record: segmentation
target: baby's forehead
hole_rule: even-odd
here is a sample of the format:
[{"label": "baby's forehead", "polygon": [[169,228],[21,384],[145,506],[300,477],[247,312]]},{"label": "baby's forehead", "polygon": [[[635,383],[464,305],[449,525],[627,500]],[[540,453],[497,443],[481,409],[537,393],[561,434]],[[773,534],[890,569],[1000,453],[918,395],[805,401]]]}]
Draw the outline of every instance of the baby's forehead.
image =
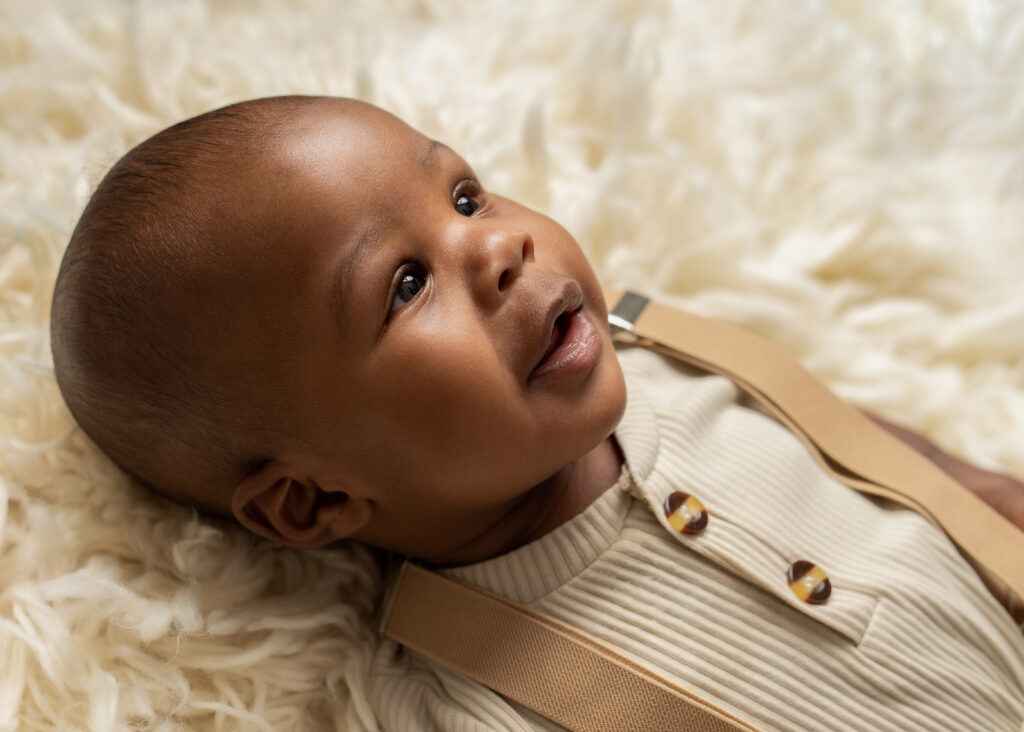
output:
[{"label": "baby's forehead", "polygon": [[370,105],[349,100],[325,100],[278,120],[254,148],[240,150],[236,161],[223,166],[216,180],[196,193],[207,200],[198,204],[208,210],[210,227],[204,240],[209,246],[210,264],[225,274],[244,272],[250,282],[278,283],[306,258],[322,256],[321,250],[345,239],[362,237],[366,229],[392,217],[395,197],[415,180],[423,180],[424,163],[439,146],[394,116]]},{"label": "baby's forehead", "polygon": [[382,217],[398,196],[415,197],[435,182],[438,160],[448,147],[425,136],[389,113],[368,105],[335,107],[326,103],[296,119],[289,120],[284,132],[277,136],[242,183],[239,204],[263,215],[270,224],[288,221],[306,228],[314,227],[319,219],[344,217],[357,229],[363,222]]},{"label": "baby's forehead", "polygon": [[364,167],[358,170],[367,175],[385,163],[414,162],[431,148],[431,140],[392,114],[371,105],[350,100],[323,100],[323,102],[288,121],[273,150],[277,162],[296,171],[316,174],[325,162],[351,161]]}]

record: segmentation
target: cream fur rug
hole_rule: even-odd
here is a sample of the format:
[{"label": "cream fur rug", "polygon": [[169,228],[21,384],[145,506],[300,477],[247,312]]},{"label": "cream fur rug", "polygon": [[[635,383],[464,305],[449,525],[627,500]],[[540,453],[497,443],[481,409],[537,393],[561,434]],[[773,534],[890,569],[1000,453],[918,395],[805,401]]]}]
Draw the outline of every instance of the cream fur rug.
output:
[{"label": "cream fur rug", "polygon": [[242,98],[284,93],[349,94],[377,103],[461,151],[490,187],[550,213],[576,234],[605,280],[666,295],[693,309],[744,324],[775,339],[855,402],[908,424],[972,460],[1024,474],[1024,4],[981,0],[832,1],[490,0],[468,3],[438,0],[262,2],[13,0],[0,4],[0,730],[276,730],[375,729],[364,692],[379,571],[369,554],[356,548],[302,553],[280,549],[145,495],[127,483],[73,427],[52,379],[47,322],[52,283],[67,237],[94,183],[128,146],[183,117]]}]

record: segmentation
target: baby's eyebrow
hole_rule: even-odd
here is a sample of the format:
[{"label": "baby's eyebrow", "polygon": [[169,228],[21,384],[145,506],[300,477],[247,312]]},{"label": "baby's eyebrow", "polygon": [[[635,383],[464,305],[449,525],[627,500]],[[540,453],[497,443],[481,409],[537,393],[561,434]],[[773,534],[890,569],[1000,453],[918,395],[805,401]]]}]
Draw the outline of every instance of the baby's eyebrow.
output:
[{"label": "baby's eyebrow", "polygon": [[443,149],[450,150],[448,146],[436,140],[431,140],[427,149],[419,159],[419,163],[424,172],[430,173],[436,165],[439,152]]},{"label": "baby's eyebrow", "polygon": [[351,284],[356,281],[359,269],[370,253],[374,245],[378,243],[382,234],[382,228],[378,225],[372,225],[365,229],[349,250],[339,261],[335,269],[329,294],[330,300],[329,306],[336,322],[340,325],[344,325],[346,321],[346,304],[351,293]]}]

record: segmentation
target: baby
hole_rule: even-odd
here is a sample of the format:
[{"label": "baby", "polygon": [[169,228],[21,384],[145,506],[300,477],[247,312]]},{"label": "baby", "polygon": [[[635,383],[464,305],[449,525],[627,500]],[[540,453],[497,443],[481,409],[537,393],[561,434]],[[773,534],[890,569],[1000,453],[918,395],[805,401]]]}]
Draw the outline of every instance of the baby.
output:
[{"label": "baby", "polygon": [[448,147],[427,139],[381,110],[352,101],[290,98],[241,105],[177,125],[128,154],[99,187],[72,238],[58,281],[53,308],[54,352],[59,384],[80,426],[120,465],[154,489],[237,519],[256,533],[292,546],[311,547],[348,537],[439,564],[459,564],[494,556],[541,535],[574,514],[615,481],[621,463],[609,436],[624,411],[624,382],[610,341],[602,295],[594,274],[572,236],[546,217],[483,190],[470,167]]},{"label": "baby", "polygon": [[[101,182],[73,234],[56,285],[51,319],[57,381],[76,420],[109,456],[143,483],[175,499],[236,520],[258,535],[302,549],[349,538],[411,557],[581,627],[764,728],[1019,729],[1024,715],[1024,638],[941,532],[912,512],[886,508],[826,478],[788,431],[742,404],[731,382],[684,369],[640,348],[615,352],[599,283],[575,240],[553,220],[485,190],[458,154],[377,108],[353,100],[285,97],[241,103],[182,122],[132,149]],[[383,725],[390,729],[547,729],[551,722],[386,641],[375,662],[373,697]],[[820,606],[801,603],[777,577],[807,555],[830,572],[832,590]],[[696,537],[669,531],[661,514],[666,498],[681,492],[699,496],[712,518]],[[1021,503],[1004,480],[934,453],[1009,517]]]}]

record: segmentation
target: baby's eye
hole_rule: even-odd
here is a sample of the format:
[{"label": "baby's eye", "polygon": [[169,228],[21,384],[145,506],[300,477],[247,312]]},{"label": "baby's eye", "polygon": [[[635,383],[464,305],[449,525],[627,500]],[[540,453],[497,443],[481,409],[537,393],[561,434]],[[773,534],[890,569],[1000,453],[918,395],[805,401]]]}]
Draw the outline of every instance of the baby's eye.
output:
[{"label": "baby's eye", "polygon": [[426,275],[422,268],[414,265],[406,269],[400,275],[392,300],[390,311],[394,312],[413,299],[418,292],[422,289],[425,284]]},{"label": "baby's eye", "polygon": [[455,198],[454,207],[457,213],[467,217],[472,216],[479,208],[480,204],[475,198],[466,194],[460,194]]}]

